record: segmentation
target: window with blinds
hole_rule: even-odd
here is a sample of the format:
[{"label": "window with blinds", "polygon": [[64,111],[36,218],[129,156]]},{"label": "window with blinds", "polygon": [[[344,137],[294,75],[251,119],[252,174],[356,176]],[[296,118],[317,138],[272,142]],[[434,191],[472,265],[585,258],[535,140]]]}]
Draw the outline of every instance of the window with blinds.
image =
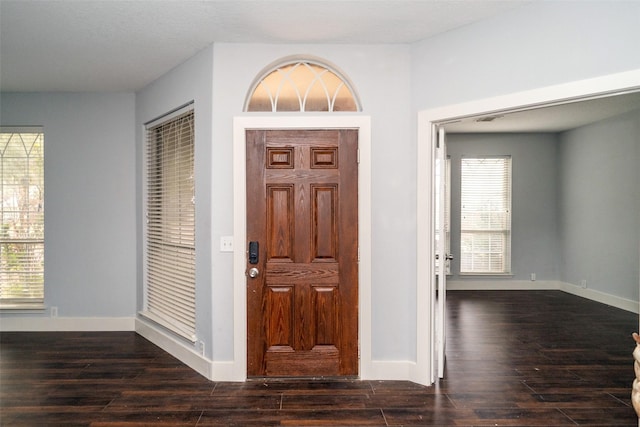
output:
[{"label": "window with blinds", "polygon": [[23,308],[36,307],[41,308],[44,302],[44,136],[41,128],[0,128],[0,219],[1,223],[0,236],[0,308]]},{"label": "window with blinds", "polygon": [[195,196],[194,173],[194,114],[192,106],[149,124],[146,128],[146,233],[145,305],[143,315],[177,334],[195,342]]},{"label": "window with blinds", "polygon": [[461,161],[461,249],[460,272],[470,274],[510,274],[511,267],[511,156],[502,156],[500,157],[477,157],[471,158],[463,157]]}]

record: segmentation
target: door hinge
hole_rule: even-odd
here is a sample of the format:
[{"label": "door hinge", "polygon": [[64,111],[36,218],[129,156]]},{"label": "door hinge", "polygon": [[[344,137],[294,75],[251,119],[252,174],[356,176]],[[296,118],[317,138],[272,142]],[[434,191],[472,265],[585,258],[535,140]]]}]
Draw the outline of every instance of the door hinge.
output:
[{"label": "door hinge", "polygon": [[361,163],[360,162],[360,149],[357,149],[357,164]]}]

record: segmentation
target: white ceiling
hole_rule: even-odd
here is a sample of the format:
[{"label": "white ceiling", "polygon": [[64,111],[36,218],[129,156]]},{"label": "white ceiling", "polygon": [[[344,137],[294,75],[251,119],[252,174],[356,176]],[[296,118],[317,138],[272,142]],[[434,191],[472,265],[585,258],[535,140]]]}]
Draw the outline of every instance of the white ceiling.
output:
[{"label": "white ceiling", "polygon": [[577,101],[558,105],[534,108],[530,110],[466,118],[460,121],[451,123],[445,125],[446,131],[450,133],[493,133],[516,132],[522,133],[531,132],[561,132],[579,127],[602,120],[629,112],[640,109],[640,92],[633,92]]},{"label": "white ceiling", "polygon": [[[348,43],[352,44],[411,43],[495,16],[534,0],[176,0],[0,0],[0,92],[132,92],[140,89],[214,42],[263,43]],[[552,110],[545,109],[509,115],[497,120],[479,123],[472,119],[446,126],[450,132],[555,131],[579,126],[640,107],[640,96],[629,98],[615,97],[587,107],[581,103]]]},{"label": "white ceiling", "polygon": [[412,43],[484,19],[523,5],[528,1],[506,0],[421,0],[240,0],[230,1],[154,0],[132,1],[110,0],[56,0],[44,1],[0,0],[0,91],[137,91],[213,42],[275,43]]}]

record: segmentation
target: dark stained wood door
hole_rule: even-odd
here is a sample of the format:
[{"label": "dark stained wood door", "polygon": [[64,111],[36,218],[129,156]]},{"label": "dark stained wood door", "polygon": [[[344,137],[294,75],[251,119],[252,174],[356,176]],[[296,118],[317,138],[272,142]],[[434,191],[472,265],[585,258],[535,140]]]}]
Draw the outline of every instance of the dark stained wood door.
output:
[{"label": "dark stained wood door", "polygon": [[253,267],[260,271],[256,278],[247,277],[248,376],[298,377],[303,376],[353,376],[358,374],[358,204],[357,130],[247,130],[247,251],[251,240],[259,243],[259,258],[257,264],[250,264],[247,256],[247,271]]}]

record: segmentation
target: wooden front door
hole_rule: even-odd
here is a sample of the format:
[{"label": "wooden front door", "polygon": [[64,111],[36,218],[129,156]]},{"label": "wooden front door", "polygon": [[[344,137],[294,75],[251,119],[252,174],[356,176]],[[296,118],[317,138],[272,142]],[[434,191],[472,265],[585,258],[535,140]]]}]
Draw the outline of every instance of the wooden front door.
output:
[{"label": "wooden front door", "polygon": [[[357,130],[247,130],[247,271],[256,268],[247,278],[248,376],[352,376],[358,374],[358,203]],[[248,242],[257,242],[257,260],[251,264]]]}]

